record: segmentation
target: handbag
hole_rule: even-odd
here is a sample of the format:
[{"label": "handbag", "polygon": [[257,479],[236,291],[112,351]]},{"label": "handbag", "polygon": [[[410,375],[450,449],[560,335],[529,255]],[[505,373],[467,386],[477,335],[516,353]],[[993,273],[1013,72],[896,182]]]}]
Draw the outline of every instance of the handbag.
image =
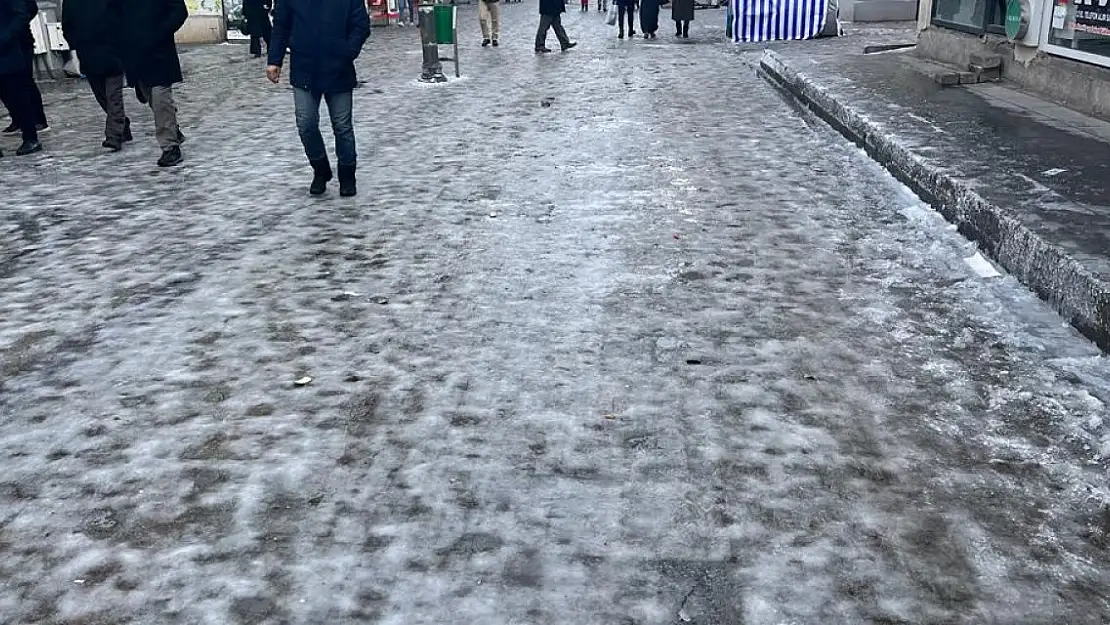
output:
[{"label": "handbag", "polygon": [[612,3],[609,8],[606,17],[606,24],[611,26],[616,24],[618,19],[618,9],[615,3]]}]

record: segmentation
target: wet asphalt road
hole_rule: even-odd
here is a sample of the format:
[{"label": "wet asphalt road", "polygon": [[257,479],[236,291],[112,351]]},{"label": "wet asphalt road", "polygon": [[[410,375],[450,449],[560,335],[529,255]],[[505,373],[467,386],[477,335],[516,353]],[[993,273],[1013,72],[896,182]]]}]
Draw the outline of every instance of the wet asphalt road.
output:
[{"label": "wet asphalt road", "polygon": [[533,57],[534,5],[507,4],[502,49],[481,51],[472,8],[463,8],[465,78],[437,88],[416,84],[420,55],[413,30],[377,30],[359,66],[367,85],[356,93],[362,193],[356,200],[310,199],[287,89],[268,86],[242,46],[198,48],[184,54],[190,78],[180,95],[187,165],[158,172],[148,113],[132,106],[141,137],[121,155],[100,155],[96,106],[78,87],[49,92],[54,129],[43,157],[0,159],[0,623],[6,625],[382,623],[787,625],[844,623],[1091,624],[1110,622],[1110,494],[1106,486],[1110,368],[1098,352],[1010,277],[986,277],[965,261],[975,250],[851,145],[793,109],[755,75],[751,59],[721,42],[720,12],[699,12],[691,41],[619,41],[597,14],[567,14],[568,31],[583,44],[572,53]]}]

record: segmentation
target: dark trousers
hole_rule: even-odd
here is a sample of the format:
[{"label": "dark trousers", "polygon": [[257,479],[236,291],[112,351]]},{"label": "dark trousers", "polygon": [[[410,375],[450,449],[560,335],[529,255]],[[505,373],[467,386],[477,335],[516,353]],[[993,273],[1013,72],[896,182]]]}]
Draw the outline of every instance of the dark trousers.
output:
[{"label": "dark trousers", "polygon": [[618,5],[618,25],[622,34],[624,33],[624,25],[626,18],[627,20],[628,30],[630,35],[634,35],[635,32],[633,24],[634,16],[634,7],[622,5]]},{"label": "dark trousers", "polygon": [[36,124],[43,126],[48,126],[41,94],[34,77],[34,72],[33,67],[29,67],[21,74],[24,87],[28,91],[34,113]]},{"label": "dark trousers", "polygon": [[[18,73],[0,75],[0,99],[8,109],[13,123],[21,130],[23,141],[38,141],[38,136],[36,126],[39,122],[41,102],[41,95],[36,88],[33,90],[28,88],[27,79],[23,72]],[[33,76],[31,82],[33,84]]]},{"label": "dark trousers", "polygon": [[676,35],[681,36],[688,36],[689,30],[690,20],[674,20],[676,25]]},{"label": "dark trousers", "polygon": [[127,121],[123,96],[124,76],[122,74],[111,76],[99,76],[91,75],[87,76],[89,84],[99,105],[106,114],[105,131],[106,139],[118,141],[123,141]]},{"label": "dark trousers", "polygon": [[538,50],[545,48],[548,30],[553,29],[558,40],[561,46],[565,48],[570,42],[561,21],[561,13],[554,15],[541,15],[541,18],[535,41],[535,48]]},{"label": "dark trousers", "polygon": [[272,25],[268,19],[265,19],[261,26],[256,28],[254,24],[251,24],[250,47],[249,53],[257,56],[262,54],[261,46],[261,42],[265,41],[268,50],[270,44],[272,32]]}]

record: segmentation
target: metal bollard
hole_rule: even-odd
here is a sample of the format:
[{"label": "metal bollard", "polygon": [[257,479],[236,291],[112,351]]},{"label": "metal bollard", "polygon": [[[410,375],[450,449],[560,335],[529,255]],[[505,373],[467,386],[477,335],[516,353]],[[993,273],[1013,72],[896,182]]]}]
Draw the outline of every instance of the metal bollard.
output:
[{"label": "metal bollard", "polygon": [[447,82],[447,78],[443,73],[436,38],[436,30],[434,12],[434,3],[426,2],[421,2],[419,9],[419,26],[421,37],[423,56],[421,81],[438,83]]}]

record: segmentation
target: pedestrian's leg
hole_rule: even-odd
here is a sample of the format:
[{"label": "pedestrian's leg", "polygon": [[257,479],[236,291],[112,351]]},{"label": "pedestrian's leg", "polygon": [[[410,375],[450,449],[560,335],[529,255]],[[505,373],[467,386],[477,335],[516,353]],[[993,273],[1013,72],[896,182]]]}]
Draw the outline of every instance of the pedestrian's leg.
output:
[{"label": "pedestrian's leg", "polygon": [[484,0],[478,0],[478,14],[483,41],[482,42],[483,47],[490,44],[490,10],[488,6],[489,3]]},{"label": "pedestrian's leg", "polygon": [[631,37],[635,35],[634,22],[634,7],[630,5],[627,9],[627,19],[629,35]]},{"label": "pedestrian's leg", "polygon": [[[89,85],[99,106],[105,114],[105,148],[107,146],[108,141],[112,139],[111,128],[111,119],[109,106],[107,98],[107,92],[106,77],[101,75],[93,75],[89,74],[87,80]],[[120,138],[122,145],[122,135]]]},{"label": "pedestrian's leg", "polygon": [[349,197],[355,195],[357,191],[355,172],[357,165],[357,151],[356,140],[353,124],[353,96],[352,92],[330,93],[325,96],[336,144],[337,168],[340,185],[340,196]]},{"label": "pedestrian's leg", "polygon": [[314,177],[310,189],[310,194],[317,195],[325,192],[327,183],[332,177],[332,172],[323,139],[319,127],[319,108],[322,94],[299,88],[294,90],[295,116],[299,135],[307,157],[314,171]]},{"label": "pedestrian's leg", "polygon": [[123,93],[124,76],[120,74],[103,78],[103,84],[106,106],[106,138],[121,143],[126,140],[127,119],[125,109]]},{"label": "pedestrian's leg", "polygon": [[249,52],[252,56],[259,57],[261,54],[261,39],[259,35],[254,32],[252,26],[252,32],[250,35]]},{"label": "pedestrian's leg", "polygon": [[36,127],[37,112],[35,111],[34,96],[28,91],[24,75],[20,73],[0,76],[0,91],[4,96],[4,100],[8,102],[9,112],[13,121],[19,129],[22,135],[23,143],[17,151],[16,155],[25,155],[41,150]]},{"label": "pedestrian's leg", "polygon": [[500,21],[501,15],[500,6],[500,2],[491,2],[488,8],[490,16],[492,36],[492,41],[494,46],[498,46],[499,44]]},{"label": "pedestrian's leg", "polygon": [[156,138],[160,147],[165,151],[180,146],[181,142],[177,117],[177,111],[172,87],[166,86],[144,86],[153,112],[155,122]]},{"label": "pedestrian's leg", "polygon": [[677,19],[674,20],[676,27],[676,36],[681,36],[682,34],[682,21]]},{"label": "pedestrian's leg", "polygon": [[32,60],[32,65],[26,68],[24,75],[25,84],[28,94],[28,103],[32,111],[35,124],[44,129],[49,126],[45,114],[42,96],[34,77],[34,69]]},{"label": "pedestrian's leg", "polygon": [[689,38],[689,32],[690,20],[684,20],[683,22],[682,33],[684,38]]},{"label": "pedestrian's leg", "polygon": [[561,21],[561,15],[556,15],[552,17],[551,25],[563,49],[571,47],[571,43],[566,33]]},{"label": "pedestrian's leg", "polygon": [[622,5],[618,5],[618,26],[619,32],[618,37],[622,39],[625,37],[624,31],[624,18],[626,11],[626,6]]},{"label": "pedestrian's leg", "polygon": [[553,17],[548,15],[541,15],[539,26],[537,32],[535,43],[535,50],[540,51],[546,49],[546,40],[547,34],[553,23]]}]

